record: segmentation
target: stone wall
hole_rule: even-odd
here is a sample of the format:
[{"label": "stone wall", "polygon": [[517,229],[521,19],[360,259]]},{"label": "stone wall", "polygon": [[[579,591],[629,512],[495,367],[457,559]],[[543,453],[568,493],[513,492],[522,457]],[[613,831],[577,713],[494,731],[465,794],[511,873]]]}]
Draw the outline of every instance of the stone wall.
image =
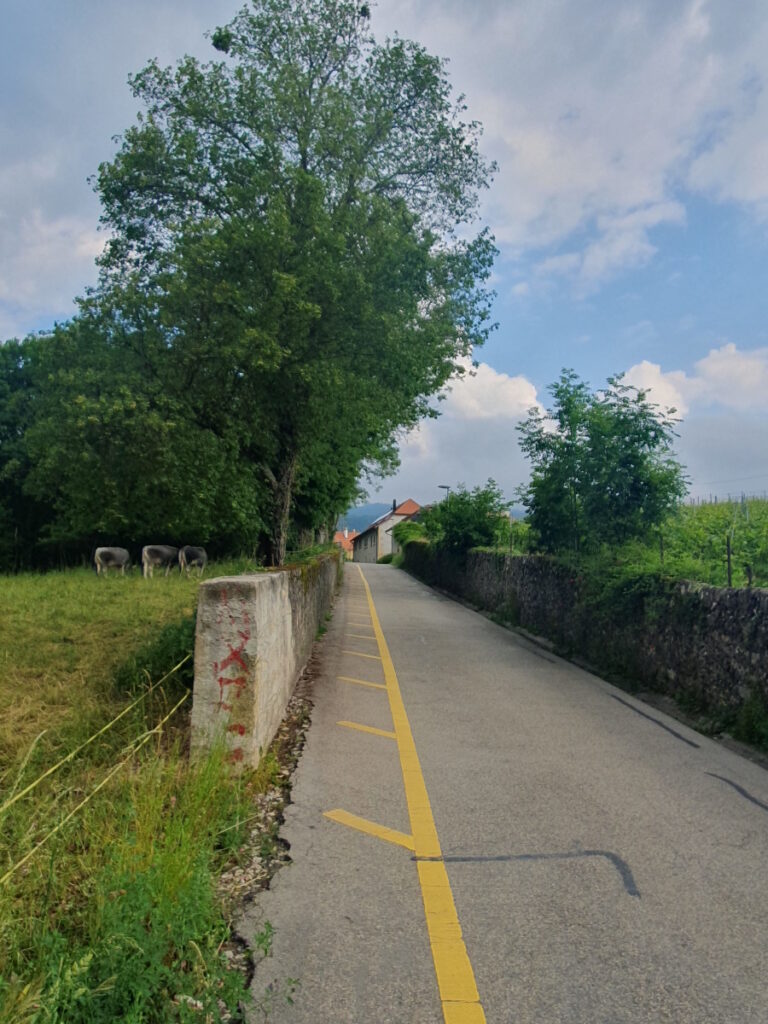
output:
[{"label": "stone wall", "polygon": [[309,657],[319,625],[330,608],[340,571],[341,557],[338,551],[301,566],[251,575],[213,579],[200,585],[195,646],[195,669],[192,716],[192,750],[205,749],[222,735],[234,760],[254,767],[276,733],[299,675]]},{"label": "stone wall", "polygon": [[599,669],[645,687],[668,693],[713,711],[733,713],[754,693],[768,703],[768,590],[715,588],[682,581],[672,581],[653,573],[613,581],[592,579],[543,556],[519,556],[477,551],[463,559],[437,552],[417,541],[406,546],[404,567],[425,581],[457,595],[503,620],[549,638],[565,656],[581,656]]}]

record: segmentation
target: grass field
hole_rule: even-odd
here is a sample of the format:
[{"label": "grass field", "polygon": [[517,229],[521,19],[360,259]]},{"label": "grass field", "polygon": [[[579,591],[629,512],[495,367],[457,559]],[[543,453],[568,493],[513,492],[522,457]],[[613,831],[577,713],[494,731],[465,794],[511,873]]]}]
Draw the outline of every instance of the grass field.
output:
[{"label": "grass field", "polygon": [[[191,653],[198,581],[175,576],[144,581],[137,576],[100,578],[85,570],[0,578],[0,1016],[1,1024],[77,1022],[218,1020],[222,1004],[238,999],[239,979],[226,970],[219,949],[228,929],[213,892],[217,869],[236,851],[255,790],[265,783],[257,775],[233,778],[222,751],[192,767],[187,760],[190,659],[160,684],[149,688]],[[24,789],[123,713],[120,719],[26,794]],[[216,565],[208,575],[242,571],[243,565]]]}]

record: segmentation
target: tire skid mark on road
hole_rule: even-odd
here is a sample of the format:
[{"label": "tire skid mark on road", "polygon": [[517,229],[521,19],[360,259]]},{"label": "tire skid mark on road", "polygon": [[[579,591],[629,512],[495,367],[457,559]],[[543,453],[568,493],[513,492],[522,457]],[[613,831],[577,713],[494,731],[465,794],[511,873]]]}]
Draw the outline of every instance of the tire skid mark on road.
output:
[{"label": "tire skid mark on road", "polygon": [[712,772],[704,772],[709,776],[717,779],[732,787],[736,791],[744,798],[764,810],[768,812],[768,804],[758,799],[742,786],[728,778]]},{"label": "tire skid mark on road", "polygon": [[444,863],[483,863],[541,861],[564,860],[599,857],[608,860],[618,872],[625,890],[630,896],[641,898],[630,867],[624,859],[612,851],[600,850],[573,850],[563,852],[486,855],[446,855],[440,858],[421,858],[414,856],[414,860],[440,861]]},{"label": "tire skid mark on road", "polygon": [[686,744],[696,749],[700,749],[700,744],[694,742],[653,716],[648,714],[629,702],[614,694],[609,694],[611,698],[625,706],[639,715],[655,724]]}]

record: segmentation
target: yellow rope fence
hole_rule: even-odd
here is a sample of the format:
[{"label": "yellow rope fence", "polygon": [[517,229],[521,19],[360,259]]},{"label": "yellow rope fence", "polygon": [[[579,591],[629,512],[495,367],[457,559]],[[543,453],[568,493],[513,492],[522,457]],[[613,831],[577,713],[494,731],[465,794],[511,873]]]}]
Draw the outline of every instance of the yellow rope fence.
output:
[{"label": "yellow rope fence", "polygon": [[145,745],[153,735],[157,734],[190,695],[189,691],[181,698],[170,712],[151,730],[147,733],[132,747],[129,755],[111,769],[105,778],[74,808],[41,840],[22,858],[0,877],[0,886],[5,885],[16,872],[26,863],[84,807],[110,780],[118,771],[128,763],[141,747]]},{"label": "yellow rope fence", "polygon": [[33,790],[43,781],[54,773],[94,741],[109,730],[123,717],[144,700],[151,693],[184,665],[193,655],[188,654],[158,681],[147,688],[141,696],[129,705],[107,724],[23,789],[4,802],[0,807],[0,815]]}]

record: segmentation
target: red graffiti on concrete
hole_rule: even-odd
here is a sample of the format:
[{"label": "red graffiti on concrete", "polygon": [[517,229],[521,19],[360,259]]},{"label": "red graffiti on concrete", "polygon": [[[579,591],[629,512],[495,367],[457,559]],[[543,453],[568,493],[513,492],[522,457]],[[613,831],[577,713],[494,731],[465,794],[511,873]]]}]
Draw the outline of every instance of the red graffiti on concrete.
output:
[{"label": "red graffiti on concrete", "polygon": [[[229,653],[222,661],[213,663],[214,673],[217,678],[220,691],[219,709],[231,711],[232,707],[224,701],[224,693],[225,687],[235,686],[236,690],[236,699],[239,699],[247,682],[247,666],[244,654],[245,648],[250,638],[250,630],[237,630],[241,642],[235,646],[229,645]],[[242,674],[231,677],[221,674],[233,665],[242,669]]]},{"label": "red graffiti on concrete", "polygon": [[233,749],[229,756],[230,761],[235,762],[241,762],[244,757],[244,753],[242,747],[238,747]]},{"label": "red graffiti on concrete", "polygon": [[220,694],[219,709],[232,711],[232,704],[227,704],[224,700],[224,693],[225,687],[235,686],[235,699],[239,700],[246,685],[248,679],[243,675],[232,677],[219,676],[217,681],[220,689]]},{"label": "red graffiti on concrete", "polygon": [[228,727],[227,731],[234,733],[236,733],[241,736],[244,736],[246,732],[246,728],[245,725],[237,723],[239,724],[233,724]]},{"label": "red graffiti on concrete", "polygon": [[244,649],[250,637],[250,631],[245,631],[237,631],[242,641],[239,645],[235,647],[229,645],[229,653],[225,659],[221,662],[220,669],[222,672],[231,665],[237,662],[240,667],[247,672],[247,666],[243,656]]}]

